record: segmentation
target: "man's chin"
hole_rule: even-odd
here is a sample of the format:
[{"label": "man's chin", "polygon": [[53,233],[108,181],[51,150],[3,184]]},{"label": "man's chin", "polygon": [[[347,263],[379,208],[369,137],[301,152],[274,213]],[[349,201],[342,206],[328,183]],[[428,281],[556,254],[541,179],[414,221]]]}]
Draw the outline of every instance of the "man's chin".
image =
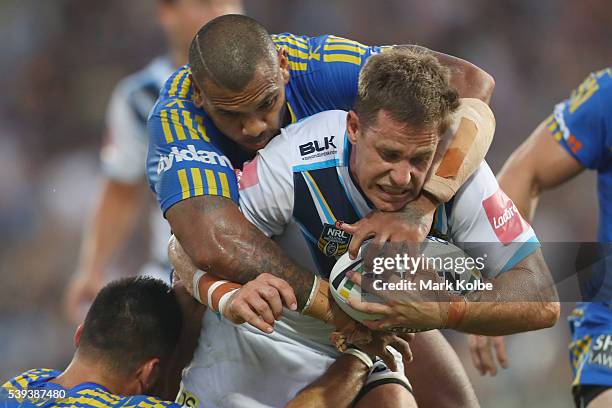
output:
[{"label": "man's chin", "polygon": [[389,212],[393,212],[400,211],[412,200],[406,197],[406,199],[396,200],[385,200],[379,199],[371,200],[378,210]]}]

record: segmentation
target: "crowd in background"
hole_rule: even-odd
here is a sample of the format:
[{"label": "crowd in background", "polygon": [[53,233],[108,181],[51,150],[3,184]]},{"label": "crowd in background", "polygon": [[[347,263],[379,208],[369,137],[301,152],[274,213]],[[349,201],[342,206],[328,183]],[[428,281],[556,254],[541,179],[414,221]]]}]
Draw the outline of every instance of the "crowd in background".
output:
[{"label": "crowd in background", "polygon": [[[34,0],[0,0],[0,34],[3,39],[0,54],[0,132],[0,230],[4,238],[0,250],[0,352],[0,381],[32,367],[63,368],[72,353],[70,346],[73,328],[62,318],[60,300],[68,278],[75,268],[80,236],[97,192],[99,165],[98,152],[104,140],[104,115],[110,92],[120,78],[139,69],[166,47],[156,23],[154,0],[87,2],[75,0],[38,1]],[[487,161],[497,172],[512,151],[589,72],[610,65],[612,29],[612,4],[607,0],[508,0],[501,2],[478,0],[379,1],[355,0],[246,0],[246,13],[264,23],[271,32],[289,32],[312,35],[331,33],[369,44],[414,43],[469,60],[492,74],[497,82],[492,104],[497,120],[497,133]],[[461,355],[484,406],[507,407],[531,406],[570,407],[570,373],[567,361],[568,332],[563,318],[557,327],[534,334],[514,336],[508,340],[511,368],[494,379],[480,379],[470,364],[464,335],[449,335]],[[585,174],[542,200],[534,225],[541,241],[595,241],[597,206],[593,174]],[[129,273],[137,268],[146,248],[147,230],[141,227],[131,247],[118,256],[121,273]]]}]

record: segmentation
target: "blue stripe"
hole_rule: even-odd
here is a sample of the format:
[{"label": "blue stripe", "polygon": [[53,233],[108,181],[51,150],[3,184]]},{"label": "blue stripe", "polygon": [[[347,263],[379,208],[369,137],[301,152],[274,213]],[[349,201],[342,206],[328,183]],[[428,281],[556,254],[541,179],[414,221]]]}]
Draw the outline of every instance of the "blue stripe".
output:
[{"label": "blue stripe", "polygon": [[324,169],[322,168],[336,167],[338,164],[338,159],[331,159],[326,161],[303,165],[295,166],[292,167],[293,172],[302,172],[311,170]]},{"label": "blue stripe", "polygon": [[349,158],[350,148],[350,143],[348,139],[348,132],[349,131],[345,130],[344,139],[344,149],[343,156],[344,166],[348,167],[349,166],[349,162],[350,156]]},{"label": "blue stripe", "polygon": [[[300,229],[302,233],[307,240],[312,242],[313,245],[317,245],[318,239],[317,241],[302,224],[294,217],[293,219],[296,223]],[[313,246],[309,245],[305,245],[308,247],[313,263],[316,265],[319,276],[323,275],[318,261]]]},{"label": "blue stripe", "polygon": [[509,270],[526,257],[537,250],[540,246],[539,241],[535,235],[524,243],[506,264],[501,270],[500,273],[503,273]]},{"label": "blue stripe", "polygon": [[311,188],[311,192],[314,193],[315,197],[319,203],[320,206],[329,224],[334,224],[335,222],[334,218],[329,212],[327,209],[324,198],[318,193],[318,187],[314,185],[313,184],[307,176],[308,175],[304,174],[304,178],[307,183],[308,184],[309,184]]},{"label": "blue stripe", "polygon": [[364,218],[366,214],[362,214],[359,210],[350,193],[349,192],[344,180],[339,173],[338,177],[343,188],[345,195],[352,207],[355,212],[360,218]]}]

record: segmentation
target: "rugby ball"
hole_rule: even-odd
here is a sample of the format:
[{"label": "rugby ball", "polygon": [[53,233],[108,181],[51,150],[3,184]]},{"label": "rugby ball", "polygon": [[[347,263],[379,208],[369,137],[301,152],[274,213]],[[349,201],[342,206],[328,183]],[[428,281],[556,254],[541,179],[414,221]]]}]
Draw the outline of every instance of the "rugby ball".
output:
[{"label": "rugby ball", "polygon": [[[445,282],[444,288],[453,294],[464,295],[472,291],[476,281],[480,282],[482,278],[480,271],[484,265],[484,260],[480,258],[473,259],[461,249],[449,242],[429,235],[421,245],[420,252],[411,262],[427,263],[428,269],[434,269],[440,278],[440,282]],[[347,252],[340,257],[334,265],[330,274],[330,290],[334,299],[342,310],[357,321],[374,320],[380,319],[382,315],[365,313],[356,310],[347,304],[348,299],[372,302],[383,300],[374,294],[362,293],[361,287],[347,278],[347,272],[352,271],[363,274],[364,270],[363,256],[370,241],[366,241],[361,247],[357,257],[351,261]],[[410,271],[404,271],[402,279],[410,280]],[[371,277],[376,280],[376,273]]]}]

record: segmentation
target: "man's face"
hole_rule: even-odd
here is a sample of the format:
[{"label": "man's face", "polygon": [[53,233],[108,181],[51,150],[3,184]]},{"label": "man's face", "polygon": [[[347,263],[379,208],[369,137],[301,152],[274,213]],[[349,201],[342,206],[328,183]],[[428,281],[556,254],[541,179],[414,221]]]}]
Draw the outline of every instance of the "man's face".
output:
[{"label": "man's face", "polygon": [[162,3],[159,12],[159,19],[169,39],[171,47],[178,50],[186,56],[189,45],[194,36],[203,25],[214,18],[226,14],[240,14],[243,12],[242,1],[238,0],[175,0],[170,3]]},{"label": "man's face", "polygon": [[279,56],[280,66],[270,67],[262,63],[257,69],[249,84],[241,91],[231,91],[215,84],[211,81],[206,81],[200,94],[196,96],[196,104],[204,109],[221,132],[246,150],[254,152],[266,146],[269,141],[279,133],[286,112],[285,97],[285,86],[289,79],[286,58],[282,52]]},{"label": "man's face", "polygon": [[351,111],[347,118],[347,128],[349,140],[353,146],[351,151],[350,164],[351,172],[363,192],[376,208],[383,211],[399,211],[409,202],[415,199],[420,193],[433,160],[439,138],[439,132],[437,128],[431,129],[417,129],[409,125],[395,121],[384,110],[380,110],[375,122],[364,128],[360,123],[357,115]]}]

